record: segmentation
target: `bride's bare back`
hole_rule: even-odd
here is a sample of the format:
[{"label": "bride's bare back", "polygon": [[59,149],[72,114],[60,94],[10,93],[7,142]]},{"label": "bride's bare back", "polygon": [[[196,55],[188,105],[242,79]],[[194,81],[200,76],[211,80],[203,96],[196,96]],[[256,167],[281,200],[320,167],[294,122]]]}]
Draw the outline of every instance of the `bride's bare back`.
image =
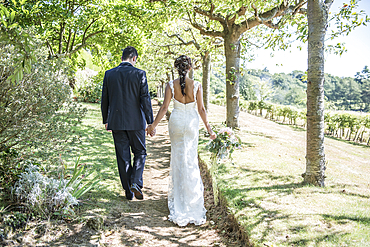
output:
[{"label": "bride's bare back", "polygon": [[173,97],[178,101],[184,104],[191,103],[195,101],[194,92],[194,80],[190,79],[191,78],[186,78],[185,83],[185,87],[184,91],[186,96],[182,95],[180,81],[179,79],[175,79],[173,82],[174,90],[174,95]]}]

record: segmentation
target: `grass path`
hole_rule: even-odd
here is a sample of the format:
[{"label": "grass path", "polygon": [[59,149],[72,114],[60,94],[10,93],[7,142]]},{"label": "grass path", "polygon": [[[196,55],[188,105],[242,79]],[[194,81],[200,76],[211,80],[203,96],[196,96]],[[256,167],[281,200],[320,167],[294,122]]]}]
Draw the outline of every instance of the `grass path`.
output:
[{"label": "grass path", "polygon": [[[88,193],[84,200],[84,205],[79,209],[82,215],[81,223],[72,223],[63,228],[63,235],[48,236],[48,244],[55,246],[240,246],[239,242],[234,242],[229,238],[225,237],[211,220],[219,215],[213,204],[212,190],[205,185],[206,190],[205,197],[208,221],[205,225],[199,226],[190,225],[186,227],[180,227],[167,220],[168,211],[167,204],[167,193],[170,153],[170,143],[166,120],[162,120],[157,129],[157,135],[152,138],[147,138],[148,155],[144,172],[144,201],[137,200],[129,201],[125,199],[123,190],[122,190],[116,165],[113,141],[110,133],[106,132],[100,122],[100,112],[99,105],[93,104],[87,104],[89,114],[80,128],[75,130],[82,135],[81,143],[63,157],[68,163],[72,163],[76,156],[81,154],[81,162],[89,165],[100,173],[103,179],[101,188]],[[101,217],[105,220],[102,229],[95,231],[86,226],[87,219]],[[157,102],[153,100],[153,107],[155,114],[159,109]]]}]

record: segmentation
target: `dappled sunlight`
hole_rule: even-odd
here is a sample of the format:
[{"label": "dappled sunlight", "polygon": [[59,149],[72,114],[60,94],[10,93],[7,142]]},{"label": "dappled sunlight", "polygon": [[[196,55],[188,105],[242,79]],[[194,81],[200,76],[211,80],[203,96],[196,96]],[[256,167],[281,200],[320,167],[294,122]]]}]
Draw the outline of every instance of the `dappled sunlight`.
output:
[{"label": "dappled sunlight", "polygon": [[[153,137],[147,137],[147,157],[143,176],[144,182],[144,200],[136,200],[128,201],[125,196],[120,183],[116,161],[112,136],[102,128],[95,128],[95,123],[100,120],[100,113],[97,105],[89,105],[90,117],[84,120],[83,124],[75,130],[85,137],[81,143],[73,147],[63,158],[67,163],[72,164],[76,157],[80,156],[80,163],[87,163],[94,174],[100,174],[101,180],[98,186],[83,196],[81,205],[75,209],[82,213],[82,222],[72,224],[64,229],[69,232],[50,239],[49,244],[53,246],[93,246],[97,245],[108,246],[229,246],[239,246],[235,244],[225,245],[228,240],[222,240],[217,231],[207,223],[201,226],[190,225],[185,227],[179,227],[166,219],[169,213],[167,202],[168,178],[169,173],[171,145],[168,134],[167,121],[163,120],[157,127],[157,135]],[[99,231],[90,228],[85,221],[102,216],[104,222]],[[153,108],[158,110],[156,103]]]}]

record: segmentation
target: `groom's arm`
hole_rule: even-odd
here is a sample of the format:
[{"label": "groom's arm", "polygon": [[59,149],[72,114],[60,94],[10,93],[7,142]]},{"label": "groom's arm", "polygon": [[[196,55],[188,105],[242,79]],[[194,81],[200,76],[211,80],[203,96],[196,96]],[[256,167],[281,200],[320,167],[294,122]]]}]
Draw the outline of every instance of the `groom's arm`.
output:
[{"label": "groom's arm", "polygon": [[146,120],[147,124],[152,124],[153,122],[153,113],[152,108],[150,95],[149,93],[147,80],[146,73],[145,71],[140,71],[140,100],[142,109],[145,115]]}]

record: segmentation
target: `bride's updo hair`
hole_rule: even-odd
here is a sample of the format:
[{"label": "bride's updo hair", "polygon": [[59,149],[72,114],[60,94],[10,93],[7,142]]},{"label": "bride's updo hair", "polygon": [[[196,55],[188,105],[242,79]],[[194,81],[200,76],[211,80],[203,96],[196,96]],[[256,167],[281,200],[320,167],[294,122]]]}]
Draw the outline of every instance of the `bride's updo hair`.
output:
[{"label": "bride's updo hair", "polygon": [[185,96],[186,95],[184,89],[185,91],[185,79],[186,75],[192,66],[192,63],[191,58],[185,55],[182,55],[176,59],[174,63],[175,68],[178,70],[180,82],[181,90],[183,96]]}]

